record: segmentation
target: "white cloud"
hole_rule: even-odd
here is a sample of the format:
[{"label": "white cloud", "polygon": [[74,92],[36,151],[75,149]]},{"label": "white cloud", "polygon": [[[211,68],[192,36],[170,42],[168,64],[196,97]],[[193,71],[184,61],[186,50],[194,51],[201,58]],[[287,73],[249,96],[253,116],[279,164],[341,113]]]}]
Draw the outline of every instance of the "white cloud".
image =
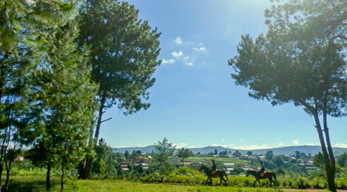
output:
[{"label": "white cloud", "polygon": [[193,50],[201,52],[207,51],[206,47],[201,47],[197,48],[193,48]]},{"label": "white cloud", "polygon": [[222,142],[225,142],[225,139],[223,139]]},{"label": "white cloud", "polygon": [[176,149],[182,148],[186,148],[187,144],[185,143],[180,143],[178,144],[174,144],[172,145],[176,145]]},{"label": "white cloud", "polygon": [[334,147],[347,148],[347,144],[342,143],[338,143],[334,145],[332,146]]},{"label": "white cloud", "polygon": [[177,52],[175,51],[171,53],[172,55],[173,56],[178,59],[183,56],[183,55],[182,51]]},{"label": "white cloud", "polygon": [[242,142],[246,142],[247,141],[243,139],[239,140]]},{"label": "white cloud", "polygon": [[296,139],[292,141],[295,145],[299,145],[299,139]]},{"label": "white cloud", "polygon": [[183,57],[184,62],[185,61],[187,61],[191,58],[188,56],[187,56]]},{"label": "white cloud", "polygon": [[176,44],[182,44],[183,42],[181,38],[179,37],[178,37],[174,40],[172,41]]},{"label": "white cloud", "polygon": [[175,60],[171,59],[167,60],[163,59],[162,62],[162,64],[168,64],[166,63],[171,64],[175,62]]},{"label": "white cloud", "polygon": [[186,62],[185,65],[191,66],[195,65],[191,62]]}]

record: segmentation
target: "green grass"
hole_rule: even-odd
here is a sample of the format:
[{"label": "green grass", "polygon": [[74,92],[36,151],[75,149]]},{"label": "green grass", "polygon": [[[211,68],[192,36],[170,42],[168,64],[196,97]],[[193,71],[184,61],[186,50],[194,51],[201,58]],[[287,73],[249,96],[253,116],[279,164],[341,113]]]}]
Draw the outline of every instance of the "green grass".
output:
[{"label": "green grass", "polygon": [[[84,192],[115,192],[113,191],[122,192],[155,192],[159,191],[168,192],[232,192],[271,192],[280,191],[284,192],[288,190],[281,189],[265,188],[235,187],[217,186],[189,186],[173,184],[166,184],[146,183],[136,182],[124,180],[81,180],[71,181],[67,180],[67,184],[65,186],[65,191]],[[9,191],[14,192],[36,192],[45,190],[45,176],[34,176],[11,176],[10,186]],[[60,184],[59,177],[55,176],[52,179],[52,191],[60,191]],[[306,190],[300,190],[300,192],[304,192]]]}]

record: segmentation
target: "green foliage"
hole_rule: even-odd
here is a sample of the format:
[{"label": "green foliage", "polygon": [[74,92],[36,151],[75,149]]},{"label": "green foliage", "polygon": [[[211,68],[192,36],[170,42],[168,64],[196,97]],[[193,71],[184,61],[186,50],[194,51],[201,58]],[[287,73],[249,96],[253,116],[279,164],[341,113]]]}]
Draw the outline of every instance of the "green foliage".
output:
[{"label": "green foliage", "polygon": [[325,169],[325,165],[324,158],[321,152],[319,152],[319,153],[315,155],[313,159],[314,163],[314,165],[322,169]]},{"label": "green foliage", "polygon": [[278,166],[276,167],[279,167],[284,166],[285,162],[284,163],[284,158],[281,156],[275,156],[272,161]]},{"label": "green foliage", "polygon": [[180,148],[182,149],[178,149],[177,152],[178,157],[182,158],[183,159],[183,163],[185,159],[193,155],[193,152],[190,150],[186,148]]},{"label": "green foliage", "polygon": [[[149,97],[148,89],[154,84],[155,80],[152,76],[156,67],[160,65],[160,61],[156,61],[160,51],[158,39],[160,35],[156,29],[152,30],[147,21],[142,21],[138,19],[138,10],[124,1],[110,0],[85,0],[85,4],[80,8],[80,26],[81,30],[80,35],[77,40],[81,49],[86,45],[92,48],[90,54],[90,59],[89,63],[92,68],[91,74],[93,82],[97,84],[98,88],[95,100],[99,103],[99,107],[95,129],[90,131],[88,146],[92,148],[96,147],[99,138],[100,128],[102,121],[102,116],[106,109],[116,106],[126,114],[132,114],[142,109],[146,109],[151,105],[145,102]],[[86,167],[81,168],[81,177],[89,177],[92,158],[88,156]]]},{"label": "green foliage", "polygon": [[337,159],[338,164],[342,167],[345,167],[346,166],[347,158],[347,153],[344,153],[340,155]]},{"label": "green foliage", "polygon": [[[235,70],[232,76],[236,83],[250,89],[249,96],[258,99],[267,99],[273,106],[285,103],[292,103],[296,106],[302,106],[307,113],[313,116],[321,145],[326,166],[327,178],[329,182],[329,189],[335,192],[335,163],[329,133],[327,116],[342,117],[346,112],[345,107],[347,103],[347,77],[345,71],[347,65],[345,61],[346,55],[347,37],[345,32],[347,28],[346,24],[345,9],[347,5],[345,1],[336,1],[332,2],[323,0],[312,1],[300,0],[296,1],[284,0],[273,4],[272,8],[265,11],[266,23],[268,27],[268,33],[259,35],[255,41],[248,35],[242,36],[242,40],[237,48],[238,55],[228,62]],[[323,119],[321,123],[319,118]]]},{"label": "green foliage", "polygon": [[[16,1],[1,1],[0,6],[0,32],[1,36],[0,45],[0,115],[0,130],[11,129],[12,136],[6,140],[11,140],[15,145],[19,144],[31,145],[36,152],[41,158],[36,158],[35,162],[39,164],[60,164],[65,167],[69,167],[81,158],[78,157],[85,152],[82,146],[85,141],[85,130],[91,123],[89,119],[93,119],[93,102],[95,87],[90,84],[90,69],[86,65],[88,57],[85,51],[78,51],[75,40],[79,32],[75,21],[78,5],[78,0],[64,1],[60,0],[52,1],[29,1],[20,0]],[[14,117],[15,121],[9,119]],[[7,113],[2,113],[4,109]]]},{"label": "green foliage", "polygon": [[108,145],[107,144],[104,139],[101,138],[95,150],[96,152],[96,157],[93,163],[92,170],[92,172],[104,177],[111,177],[115,175],[116,171],[116,165],[115,160],[116,162],[116,156],[114,153],[112,148]]},{"label": "green foliage", "polygon": [[237,157],[241,157],[242,153],[241,155],[241,151],[240,153],[237,149],[233,154],[233,156]]},{"label": "green foliage", "polygon": [[173,171],[173,167],[170,161],[170,156],[172,156],[175,151],[175,146],[172,145],[172,143],[168,143],[168,141],[165,137],[162,142],[158,140],[158,144],[154,144],[155,149],[152,152],[152,159],[150,164],[150,168],[156,171],[161,175],[167,175]]},{"label": "green foliage", "polygon": [[98,159],[97,157],[97,160],[93,162],[92,172],[96,173],[97,174],[104,175],[105,173],[105,163],[103,159],[99,157]]},{"label": "green foliage", "polygon": [[267,160],[272,160],[272,159],[274,155],[272,150],[268,151],[267,150],[265,157]]}]

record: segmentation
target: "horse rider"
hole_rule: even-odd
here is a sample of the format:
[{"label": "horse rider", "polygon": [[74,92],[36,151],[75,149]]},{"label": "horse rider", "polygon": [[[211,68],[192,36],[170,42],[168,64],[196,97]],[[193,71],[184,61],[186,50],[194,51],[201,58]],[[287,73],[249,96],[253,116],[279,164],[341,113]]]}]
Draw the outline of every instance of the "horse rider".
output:
[{"label": "horse rider", "polygon": [[214,170],[215,172],[216,168],[215,160],[212,159],[212,167],[209,172],[211,173],[209,174],[212,174]]},{"label": "horse rider", "polygon": [[260,164],[261,166],[259,172],[258,170],[258,175],[261,176],[263,175],[261,174],[265,172],[265,168],[262,160],[260,160]]}]

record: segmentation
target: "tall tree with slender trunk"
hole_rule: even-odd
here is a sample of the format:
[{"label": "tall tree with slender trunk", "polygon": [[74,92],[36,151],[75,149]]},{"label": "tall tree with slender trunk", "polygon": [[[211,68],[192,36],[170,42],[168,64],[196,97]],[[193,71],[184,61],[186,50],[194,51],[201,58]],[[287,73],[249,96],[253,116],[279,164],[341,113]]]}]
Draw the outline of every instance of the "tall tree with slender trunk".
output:
[{"label": "tall tree with slender trunk", "polygon": [[265,11],[266,22],[268,29],[266,35],[260,35],[254,42],[250,36],[242,36],[242,40],[238,47],[238,55],[228,62],[236,71],[231,75],[238,85],[249,87],[251,97],[258,99],[265,99],[276,105],[292,102],[296,106],[302,106],[307,113],[313,117],[321,146],[322,154],[324,158],[327,179],[330,191],[336,191],[335,180],[335,161],[329,134],[328,121],[328,116],[339,117],[346,115],[347,93],[346,55],[347,41],[347,1],[303,0],[281,0],[273,5],[271,9]]},{"label": "tall tree with slender trunk", "polygon": [[[92,148],[96,148],[99,136],[102,117],[105,111],[112,106],[116,106],[126,114],[131,114],[142,109],[146,109],[150,106],[146,101],[149,97],[148,89],[154,84],[155,80],[152,76],[156,68],[161,63],[157,59],[159,52],[159,43],[158,39],[160,35],[156,29],[152,30],[147,21],[142,21],[138,19],[138,10],[124,1],[120,2],[116,0],[87,0],[81,10],[81,32],[78,41],[81,46],[86,44],[91,47],[91,57],[90,64],[92,67],[92,78],[94,82],[98,84],[98,95],[96,98],[100,105],[95,130],[90,133],[95,135],[90,137],[89,144]],[[90,155],[84,162],[80,164],[79,173],[82,178],[89,178],[93,159]]]},{"label": "tall tree with slender trunk", "polygon": [[[80,4],[80,0],[43,0],[39,1],[17,0],[5,0],[0,2],[0,111],[0,124],[1,144],[6,147],[1,147],[0,170],[0,177],[4,161],[6,165],[6,171],[9,173],[16,150],[8,148],[10,142],[18,147],[17,143],[31,146],[37,162],[43,163],[48,169],[47,173],[46,188],[50,189],[50,169],[61,164],[63,170],[68,167],[85,155],[84,150],[88,134],[88,128],[93,127],[95,107],[94,97],[97,90],[95,85],[91,80],[91,67],[87,65],[88,57],[88,51],[85,47],[77,49],[77,45],[75,41],[79,32],[76,20]],[[5,190],[7,190],[9,174],[7,174]],[[64,176],[62,174],[62,185]]]}]

